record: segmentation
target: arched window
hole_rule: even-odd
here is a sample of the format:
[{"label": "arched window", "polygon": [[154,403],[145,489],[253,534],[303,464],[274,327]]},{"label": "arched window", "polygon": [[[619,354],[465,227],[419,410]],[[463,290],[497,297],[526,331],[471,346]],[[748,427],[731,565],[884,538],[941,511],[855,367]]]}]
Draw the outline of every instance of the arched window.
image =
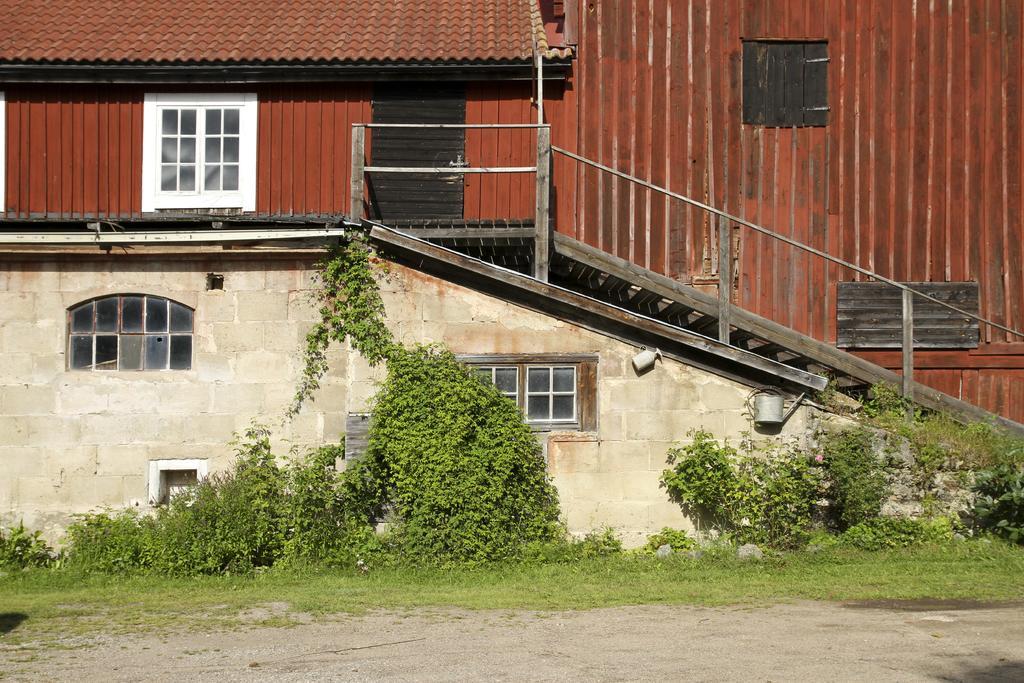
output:
[{"label": "arched window", "polygon": [[76,370],[190,370],[192,361],[193,309],[162,297],[132,294],[103,297],[80,304],[68,310],[68,368]]}]

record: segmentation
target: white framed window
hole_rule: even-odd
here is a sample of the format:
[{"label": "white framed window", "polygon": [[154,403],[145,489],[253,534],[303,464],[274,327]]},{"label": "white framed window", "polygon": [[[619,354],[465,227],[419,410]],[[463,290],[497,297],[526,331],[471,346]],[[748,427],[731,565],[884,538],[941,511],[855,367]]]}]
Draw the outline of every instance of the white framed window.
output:
[{"label": "white framed window", "polygon": [[165,505],[174,497],[205,479],[208,475],[208,461],[204,459],[163,459],[149,461],[148,482],[149,501],[151,505]]},{"label": "white framed window", "polygon": [[151,93],[144,97],[144,126],[142,212],[151,212],[163,209],[238,209],[255,212],[258,101],[256,94],[175,94]]},{"label": "white framed window", "polygon": [[0,213],[6,212],[6,199],[5,195],[6,183],[6,178],[5,174],[6,168],[6,150],[5,146],[6,140],[6,106],[5,93],[0,90]]},{"label": "white framed window", "polygon": [[577,418],[576,403],[576,366],[550,366],[546,367],[530,366],[527,368],[526,397],[526,412],[528,421],[551,422],[575,422]]}]

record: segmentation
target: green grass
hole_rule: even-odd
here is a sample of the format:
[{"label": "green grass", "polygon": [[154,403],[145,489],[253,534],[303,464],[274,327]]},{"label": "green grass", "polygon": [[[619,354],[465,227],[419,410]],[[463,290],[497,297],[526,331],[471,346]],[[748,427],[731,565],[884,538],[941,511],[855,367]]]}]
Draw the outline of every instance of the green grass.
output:
[{"label": "green grass", "polygon": [[[1024,549],[999,543],[969,542],[948,546],[875,553],[840,550],[794,554],[745,563],[722,557],[656,559],[630,555],[594,559],[572,564],[508,565],[456,570],[393,568],[371,570],[364,575],[343,571],[272,571],[253,577],[170,578],[151,576],[82,575],[66,571],[31,571],[0,578],[0,613],[25,616],[0,642],[38,647],[73,646],[98,634],[232,628],[248,624],[289,625],[299,612],[319,617],[378,609],[449,608],[472,609],[557,610],[652,604],[764,604],[793,600],[963,599],[989,601],[1024,600]],[[289,608],[246,620],[241,613],[268,603],[286,603]]]}]

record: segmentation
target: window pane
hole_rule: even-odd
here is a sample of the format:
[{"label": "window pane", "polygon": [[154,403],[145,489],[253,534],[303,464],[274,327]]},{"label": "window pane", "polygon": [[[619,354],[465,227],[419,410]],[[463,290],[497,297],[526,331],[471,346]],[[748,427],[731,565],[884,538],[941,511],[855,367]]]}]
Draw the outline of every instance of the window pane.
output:
[{"label": "window pane", "polygon": [[181,126],[180,133],[183,135],[196,135],[196,110],[181,110]]},{"label": "window pane", "polygon": [[177,138],[171,137],[163,137],[161,144],[161,161],[164,163],[173,163],[177,161]]},{"label": "window pane", "polygon": [[574,401],[574,396],[570,395],[557,395],[552,398],[553,409],[552,419],[559,420],[571,420],[575,418]]},{"label": "window pane", "polygon": [[146,332],[166,332],[168,328],[167,305],[167,300],[155,297],[148,297],[146,304]]},{"label": "window pane", "polygon": [[73,336],[71,342],[71,353],[70,366],[74,369],[90,368],[92,364],[92,336],[79,335],[81,336]]},{"label": "window pane", "polygon": [[239,109],[224,109],[224,122],[223,133],[231,135],[235,135],[239,134]]},{"label": "window pane", "polygon": [[474,373],[481,381],[489,384],[492,383],[492,368],[486,367],[480,367],[474,369]]},{"label": "window pane", "polygon": [[122,335],[120,338],[120,370],[140,370],[143,368],[142,359],[142,353],[144,337],[137,335]]},{"label": "window pane", "polygon": [[95,368],[99,370],[117,370],[118,343],[118,337],[115,335],[96,335],[96,357]]},{"label": "window pane", "polygon": [[195,191],[195,166],[183,166],[180,170],[180,185],[179,189],[182,191]]},{"label": "window pane", "polygon": [[192,311],[186,307],[170,301],[170,330],[173,332],[192,332],[193,326]]},{"label": "window pane", "polygon": [[142,332],[142,325],[143,303],[142,297],[131,296],[129,297],[124,297],[122,303],[122,331],[127,332]]},{"label": "window pane", "polygon": [[145,369],[150,370],[158,370],[167,368],[168,356],[168,335],[147,335],[145,338]]},{"label": "window pane", "polygon": [[554,392],[571,392],[575,390],[575,368],[572,367],[554,368]]},{"label": "window pane", "polygon": [[528,392],[550,392],[550,368],[528,368]]},{"label": "window pane", "polygon": [[221,114],[222,110],[218,109],[210,109],[206,111],[206,135],[219,135],[221,131]]},{"label": "window pane", "polygon": [[213,138],[207,138],[205,142],[205,161],[208,163],[215,163],[220,162],[220,138],[215,137]]},{"label": "window pane", "polygon": [[515,368],[496,368],[495,373],[495,385],[503,393],[515,394],[517,391],[517,384],[518,370]]},{"label": "window pane", "polygon": [[239,138],[235,137],[224,138],[224,161],[236,163],[239,161]]},{"label": "window pane", "polygon": [[73,310],[71,316],[71,332],[93,332],[93,318],[94,304],[90,302],[79,307]]},{"label": "window pane", "polygon": [[546,420],[550,419],[549,406],[549,395],[541,395],[539,396],[528,396],[527,403],[527,416],[529,420]]},{"label": "window pane", "polygon": [[177,167],[165,165],[161,167],[161,191],[176,191],[177,187]]},{"label": "window pane", "polygon": [[189,370],[191,365],[192,345],[192,335],[175,335],[171,337],[170,354],[170,369]]},{"label": "window pane", "polygon": [[118,297],[109,297],[96,302],[96,309],[97,315],[96,326],[96,330],[100,332],[116,332],[118,328]]},{"label": "window pane", "polygon": [[184,163],[195,163],[195,150],[196,142],[195,138],[181,138],[180,157],[180,161]]},{"label": "window pane", "polygon": [[205,171],[205,179],[204,188],[207,190],[220,190],[220,165],[207,165]]},{"label": "window pane", "polygon": [[234,191],[238,191],[238,165],[229,165],[231,164],[223,166],[223,190]]},{"label": "window pane", "polygon": [[177,110],[169,109],[165,109],[162,113],[162,134],[173,135],[177,134],[178,113]]}]

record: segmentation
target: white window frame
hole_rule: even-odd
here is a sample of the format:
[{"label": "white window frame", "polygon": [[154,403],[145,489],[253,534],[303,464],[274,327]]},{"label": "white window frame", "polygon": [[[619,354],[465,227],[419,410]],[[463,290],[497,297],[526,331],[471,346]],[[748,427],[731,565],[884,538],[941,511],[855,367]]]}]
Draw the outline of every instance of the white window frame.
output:
[{"label": "white window frame", "polygon": [[5,194],[6,186],[6,163],[7,159],[6,154],[6,101],[4,92],[0,90],[0,213],[6,212],[6,198]]},{"label": "white window frame", "polygon": [[171,471],[185,471],[196,470],[197,482],[201,482],[208,477],[208,459],[161,459],[161,460],[149,460],[148,483],[149,505],[160,505],[165,496],[161,473]]},{"label": "white window frame", "polygon": [[[258,130],[258,99],[256,93],[147,93],[144,98],[142,193],[142,212],[149,213],[163,209],[239,209],[248,212],[256,211],[256,173]],[[189,192],[166,192],[160,190],[161,113],[163,109],[193,108],[198,110],[196,128],[196,190]],[[207,109],[224,107],[239,108],[239,187],[237,191],[199,191],[203,180],[202,165],[204,150],[205,116],[201,113]]]}]

